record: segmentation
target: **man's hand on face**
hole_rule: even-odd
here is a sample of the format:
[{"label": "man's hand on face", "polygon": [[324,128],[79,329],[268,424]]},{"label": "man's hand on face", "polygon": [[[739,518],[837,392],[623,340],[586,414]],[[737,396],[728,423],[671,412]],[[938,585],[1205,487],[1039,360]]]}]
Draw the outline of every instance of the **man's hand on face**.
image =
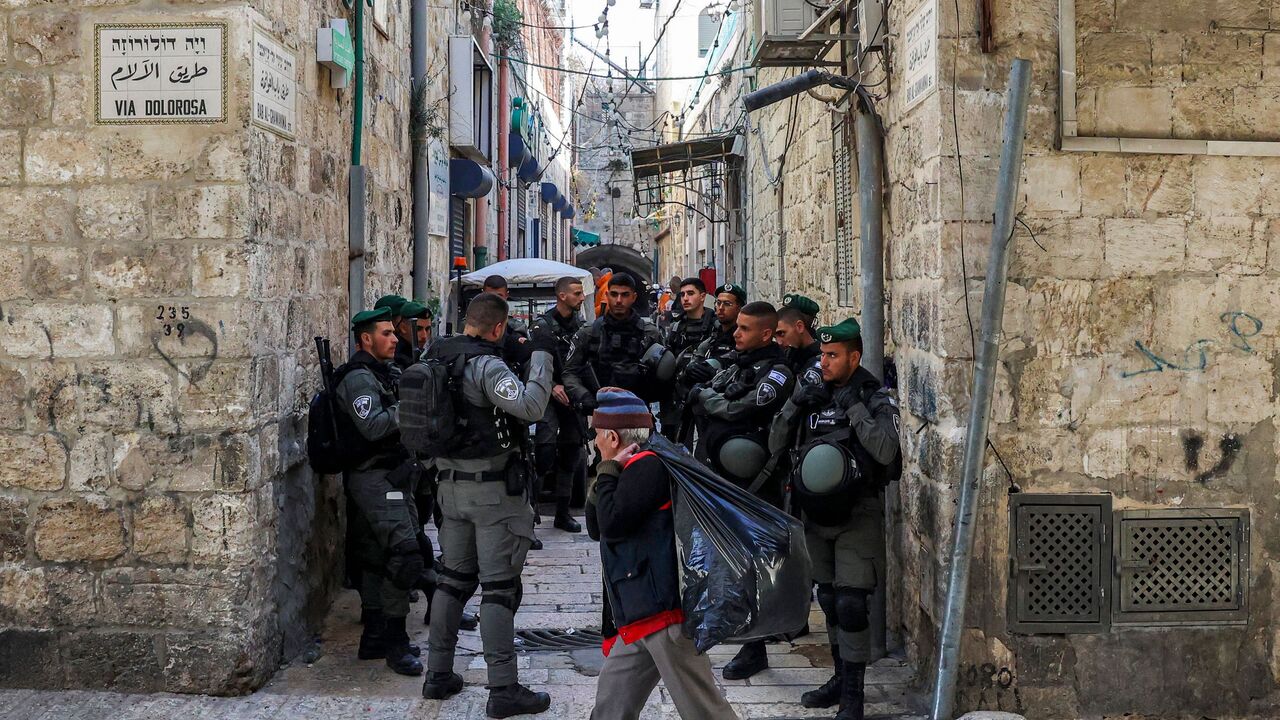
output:
[{"label": "man's hand on face", "polygon": [[620,449],[614,457],[606,459],[614,460],[623,465],[625,465],[631,457],[635,455],[639,450],[638,444],[632,443],[624,448]]}]

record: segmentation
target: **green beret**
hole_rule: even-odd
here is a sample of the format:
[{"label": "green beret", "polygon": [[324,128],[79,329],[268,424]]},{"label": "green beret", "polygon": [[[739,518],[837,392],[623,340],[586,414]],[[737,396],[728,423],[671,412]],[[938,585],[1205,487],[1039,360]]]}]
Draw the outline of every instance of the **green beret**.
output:
[{"label": "green beret", "polygon": [[390,310],[392,315],[401,315],[401,308],[409,301],[402,296],[394,294],[389,294],[381,297],[375,304],[375,309],[379,309],[386,308]]},{"label": "green beret", "polygon": [[782,307],[787,308],[793,308],[802,313],[811,317],[816,317],[820,311],[819,305],[811,299],[805,296],[797,294],[788,294],[783,297]]},{"label": "green beret", "polygon": [[391,308],[386,307],[373,309],[360,312],[353,316],[351,321],[353,330],[359,326],[369,322],[380,321],[391,321],[393,316]]},{"label": "green beret", "polygon": [[835,325],[821,327],[818,331],[818,339],[823,343],[848,341],[860,337],[860,326],[856,320],[849,318]]},{"label": "green beret", "polygon": [[727,283],[716,289],[717,295],[726,293],[734,295],[740,304],[745,304],[747,296],[746,291],[739,285],[731,283]]},{"label": "green beret", "polygon": [[400,317],[413,319],[425,317],[429,314],[425,305],[415,301],[408,301],[400,308]]}]

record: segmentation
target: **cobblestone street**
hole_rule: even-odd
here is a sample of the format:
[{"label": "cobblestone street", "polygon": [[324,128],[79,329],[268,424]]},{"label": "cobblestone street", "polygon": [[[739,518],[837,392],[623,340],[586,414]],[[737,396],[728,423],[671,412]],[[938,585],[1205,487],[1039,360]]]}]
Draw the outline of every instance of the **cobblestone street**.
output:
[{"label": "cobblestone street", "polygon": [[[208,718],[317,720],[335,718],[401,718],[457,720],[485,717],[485,671],[478,632],[462,632],[456,666],[469,684],[463,693],[443,703],[420,698],[421,679],[394,675],[379,661],[355,661],[355,648],[360,634],[358,598],[354,592],[344,590],[328,617],[316,660],[309,665],[298,660],[279,671],[267,686],[251,696],[236,698],[163,694],[139,695],[84,691],[0,691],[0,717],[4,720],[164,720]],[[584,535],[571,535],[549,528],[549,521],[537,531],[546,548],[531,553],[524,574],[525,598],[516,619],[519,629],[598,628],[601,587],[597,546]],[[815,607],[810,626],[815,631],[791,644],[770,645],[770,669],[746,681],[723,681],[718,670],[736,653],[736,647],[716,648],[711,654],[717,677],[742,718],[789,718],[832,717],[835,710],[809,710],[798,705],[799,694],[822,683],[830,674],[831,661],[825,646],[821,613]],[[552,696],[552,707],[543,717],[570,720],[588,719],[595,700],[595,679],[603,659],[598,647],[585,649],[528,651],[520,653],[521,681]],[[910,669],[891,657],[867,670],[868,717],[904,719],[922,718],[922,700],[912,691]],[[651,697],[643,718],[663,719],[679,717],[662,687]],[[426,653],[427,631],[421,620],[426,603],[419,601],[411,610],[410,631]],[[478,610],[478,595],[469,608]]]}]

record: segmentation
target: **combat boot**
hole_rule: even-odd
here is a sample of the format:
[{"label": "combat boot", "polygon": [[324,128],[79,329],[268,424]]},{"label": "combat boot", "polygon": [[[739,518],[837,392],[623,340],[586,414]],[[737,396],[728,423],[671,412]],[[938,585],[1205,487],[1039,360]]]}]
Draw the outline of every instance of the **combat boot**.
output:
[{"label": "combat boot", "polygon": [[367,610],[362,612],[362,620],[363,626],[358,649],[358,656],[359,660],[380,659],[385,658],[385,651],[383,637],[385,629],[385,618],[380,610]]},{"label": "combat boot", "polygon": [[413,676],[422,675],[423,667],[417,656],[412,653],[411,646],[405,627],[405,618],[386,618],[384,637],[384,643],[385,661],[388,667],[398,674]]},{"label": "combat boot", "polygon": [[533,691],[518,683],[506,686],[490,688],[490,692],[486,707],[486,713],[491,718],[500,719],[523,714],[535,714],[545,712],[550,706],[550,698],[548,693]]},{"label": "combat boot", "polygon": [[460,674],[452,672],[433,672],[427,674],[422,690],[422,697],[430,699],[444,700],[460,692],[464,686],[464,680]]},{"label": "combat boot", "polygon": [[569,533],[580,533],[582,530],[581,524],[576,521],[571,515],[569,507],[569,498],[558,498],[556,512],[553,524],[553,527]]},{"label": "combat boot", "polygon": [[864,707],[865,693],[864,688],[866,663],[845,662],[840,697],[840,708],[835,720],[864,720]]},{"label": "combat boot", "polygon": [[833,676],[820,687],[802,694],[801,699],[801,705],[806,708],[829,708],[838,704],[840,700],[843,686],[842,682],[844,667],[840,657],[839,646],[831,646],[831,655],[834,661],[834,669]]},{"label": "combat boot", "polygon": [[740,680],[749,678],[769,667],[767,652],[764,641],[753,641],[745,644],[737,654],[725,667],[723,671],[723,677],[727,680]]}]

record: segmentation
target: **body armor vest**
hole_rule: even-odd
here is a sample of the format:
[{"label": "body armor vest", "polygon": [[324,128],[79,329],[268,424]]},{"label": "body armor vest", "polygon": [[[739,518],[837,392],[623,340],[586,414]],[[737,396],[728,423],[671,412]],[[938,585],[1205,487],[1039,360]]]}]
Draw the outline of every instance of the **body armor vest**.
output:
[{"label": "body armor vest", "polygon": [[[371,441],[361,435],[354,422],[345,411],[335,412],[339,437],[344,451],[353,455],[353,466],[359,466],[375,458],[383,459],[375,467],[393,467],[399,463],[405,453],[401,447],[399,431],[394,432],[378,441]],[[358,351],[350,361],[337,369],[333,380],[335,389],[352,371],[363,369],[370,371],[378,381],[380,402],[385,409],[396,405],[397,399],[392,390],[395,384],[395,377],[391,369],[386,363],[380,362],[367,352]]]},{"label": "body armor vest", "polygon": [[669,350],[677,354],[689,348],[694,348],[710,335],[715,325],[715,317],[711,312],[704,310],[703,316],[697,320],[691,320],[687,316],[683,316],[675,322],[669,335],[667,345]]},{"label": "body armor vest", "polygon": [[[517,447],[520,443],[514,433],[519,426],[501,409],[493,405],[482,406],[467,401],[464,395],[465,371],[462,377],[457,378],[454,389],[454,408],[460,425],[456,435],[459,441],[446,457],[453,459],[474,459],[492,457]],[[463,334],[442,340],[431,346],[430,355],[446,362],[460,355],[465,358],[465,364],[469,365],[474,359],[484,356],[501,357],[502,351],[498,345]]]},{"label": "body armor vest", "polygon": [[619,387],[640,394],[640,390],[647,373],[640,360],[647,346],[643,323],[638,316],[634,315],[626,320],[619,322],[606,317],[595,320],[588,355],[600,387]]}]

